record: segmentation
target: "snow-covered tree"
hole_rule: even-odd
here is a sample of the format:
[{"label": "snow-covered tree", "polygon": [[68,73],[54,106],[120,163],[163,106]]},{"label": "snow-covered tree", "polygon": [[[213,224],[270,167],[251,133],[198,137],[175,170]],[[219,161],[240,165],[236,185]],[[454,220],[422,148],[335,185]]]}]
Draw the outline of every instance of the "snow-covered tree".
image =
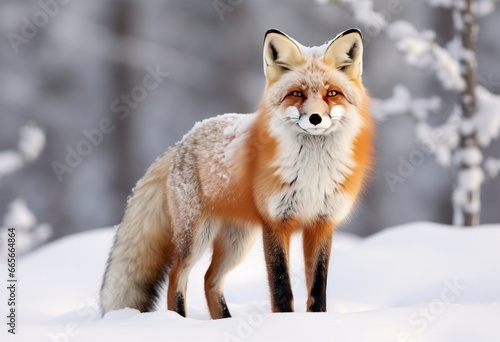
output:
[{"label": "snow-covered tree", "polygon": [[[4,256],[7,244],[2,242],[6,239],[8,228],[16,228],[16,251],[17,255],[25,253],[47,240],[52,235],[52,227],[47,224],[43,224],[37,225],[36,219],[34,215],[28,208],[24,200],[18,198],[14,200],[8,205],[7,212],[3,220],[3,225],[0,229],[0,255]],[[0,182],[6,176],[19,170],[27,164],[35,161],[39,156],[45,145],[45,133],[37,125],[27,125],[20,128],[20,137],[16,149],[9,150],[0,152]]]},{"label": "snow-covered tree", "polygon": [[19,132],[20,137],[16,149],[4,151],[0,151],[0,183],[4,177],[20,169],[28,163],[32,162],[38,158],[45,145],[45,134],[40,128],[34,125],[26,125],[21,128]]},{"label": "snow-covered tree", "polygon": [[[482,148],[487,147],[500,133],[500,96],[493,94],[477,83],[476,41],[478,32],[477,18],[490,14],[494,10],[495,0],[425,0],[431,7],[441,7],[451,11],[454,36],[444,47],[436,42],[436,33],[431,30],[418,30],[410,22],[399,20],[390,24],[382,14],[374,10],[373,0],[354,1],[350,0],[333,0],[330,2],[343,6],[353,13],[354,19],[367,27],[375,27],[380,31],[385,31],[398,50],[403,53],[407,64],[416,69],[433,73],[444,91],[455,94],[455,101],[451,104],[443,104],[443,100],[435,95],[429,98],[414,98],[406,87],[400,84],[394,87],[392,98],[376,101],[373,112],[375,117],[381,121],[395,115],[409,115],[415,122],[415,131],[417,139],[429,153],[434,154],[438,163],[448,170],[453,179],[453,192],[451,196],[454,210],[453,221],[455,225],[473,226],[479,224],[480,212],[480,190],[485,178],[484,169],[491,178],[496,177],[500,169],[499,159],[490,158],[483,164]],[[444,123],[437,126],[430,124],[431,115],[444,114],[448,112],[443,108],[451,108]]]},{"label": "snow-covered tree", "polygon": [[[3,242],[6,237],[8,228],[15,228],[16,236],[16,255],[22,255],[31,250],[35,247],[45,242],[52,234],[52,227],[47,224],[37,224],[35,216],[28,208],[25,201],[21,199],[16,199],[9,204],[6,215],[5,215],[2,228],[0,231],[0,235]],[[6,246],[4,242],[0,248],[2,252],[2,256],[6,254],[3,251]]]}]

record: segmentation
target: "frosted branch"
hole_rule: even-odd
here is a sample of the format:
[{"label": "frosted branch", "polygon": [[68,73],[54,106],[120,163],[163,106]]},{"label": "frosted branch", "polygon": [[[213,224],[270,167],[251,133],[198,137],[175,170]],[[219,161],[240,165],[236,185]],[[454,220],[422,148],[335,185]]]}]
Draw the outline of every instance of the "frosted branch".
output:
[{"label": "frosted branch", "polygon": [[464,122],[464,125],[469,125],[472,127],[464,127],[463,130],[469,129],[475,131],[479,144],[484,147],[489,146],[492,140],[498,138],[500,133],[500,96],[489,92],[486,88],[479,86],[476,88],[477,100],[477,111],[473,117],[466,122]]},{"label": "frosted branch", "polygon": [[393,95],[389,98],[385,100],[376,100],[373,106],[372,111],[373,116],[379,121],[383,121],[392,116],[403,115],[407,115],[415,120],[415,133],[418,143],[430,153],[435,155],[437,162],[444,167],[449,167],[451,164],[451,151],[458,146],[459,139],[458,132],[461,122],[459,118],[459,108],[457,107],[449,118],[444,124],[434,127],[428,124],[427,120],[430,115],[437,114],[441,109],[441,99],[436,96],[428,98],[421,98],[413,99],[408,89],[400,84],[393,89]]},{"label": "frosted branch", "polygon": [[373,0],[361,0],[357,1],[353,0],[317,0],[318,2],[323,3],[330,3],[338,5],[345,8],[352,13],[355,21],[368,27],[375,27],[384,28],[389,24],[386,20],[383,15],[374,10]]},{"label": "frosted branch", "polygon": [[18,148],[20,152],[23,156],[26,161],[31,162],[37,159],[45,146],[45,135],[43,131],[37,126],[33,125],[28,125],[21,127],[19,132],[20,136],[20,139],[18,143]]},{"label": "frosted branch", "polygon": [[[40,244],[46,241],[52,234],[52,227],[46,224],[37,225],[35,216],[28,208],[25,202],[19,198],[9,204],[3,223],[4,226],[0,228],[0,240],[5,241],[8,228],[16,228],[17,244],[16,248],[19,254],[25,253]],[[27,125],[22,127],[19,131],[20,138],[17,144],[17,150],[9,150],[0,152],[0,181],[1,178],[18,170],[28,163],[36,160],[39,156],[45,146],[46,139],[45,134],[38,126],[32,125]],[[3,257],[6,252],[5,247],[7,243],[2,243],[0,247],[0,252]]]},{"label": "frosted branch", "polygon": [[480,187],[484,179],[484,175],[480,167],[474,166],[459,170],[456,179],[456,183],[453,190],[452,199],[454,209],[453,224],[457,226],[462,226],[466,224],[463,213],[475,215],[480,212],[481,206],[480,197],[478,196],[470,197],[470,193]]},{"label": "frosted branch", "polygon": [[459,141],[458,128],[460,124],[459,118],[453,113],[448,120],[442,125],[435,127],[430,126],[425,120],[416,123],[415,130],[418,141],[425,146],[428,151],[434,154],[438,163],[445,168],[451,167],[451,160],[452,150],[458,146]]},{"label": "frosted branch", "polygon": [[14,172],[21,168],[24,164],[22,156],[18,151],[12,150],[8,150],[0,152],[0,180],[5,176]]},{"label": "frosted branch", "polygon": [[[475,11],[477,16],[480,17],[485,16],[490,14],[494,11],[495,7],[495,3],[498,0],[477,0],[475,6],[476,6]],[[463,5],[463,0],[424,0],[430,5],[436,7],[441,7],[451,9],[455,8],[460,9]]]},{"label": "frosted branch", "polygon": [[490,158],[488,158],[485,163],[484,167],[489,178],[496,178],[500,173],[500,159]]},{"label": "frosted branch", "polygon": [[398,85],[393,88],[393,93],[391,97],[385,100],[376,100],[373,105],[372,109],[372,113],[375,118],[380,121],[384,121],[389,117],[399,115],[409,115],[418,121],[425,120],[430,114],[437,113],[441,106],[441,101],[439,97],[435,96],[428,98],[421,98],[413,99],[408,89],[402,85]]},{"label": "frosted branch", "polygon": [[38,126],[32,125],[22,126],[19,132],[20,138],[17,145],[17,150],[9,150],[0,152],[0,180],[7,175],[15,172],[23,167],[24,165],[37,159],[45,146],[45,133]]},{"label": "frosted branch", "polygon": [[[1,240],[5,241],[7,234],[7,228],[16,228],[16,250],[19,255],[23,254],[29,251],[48,240],[52,234],[52,227],[47,224],[37,224],[35,216],[28,208],[24,200],[20,199],[16,199],[10,203],[7,209],[7,212],[4,218],[3,226],[0,230],[0,234]],[[5,254],[5,248],[6,244],[2,243],[0,250],[3,257]]]},{"label": "frosted branch", "polygon": [[411,24],[405,21],[397,21],[387,27],[387,33],[390,39],[394,41],[397,48],[403,53],[408,64],[417,69],[433,71],[438,79],[441,83],[444,89],[460,91],[464,89],[465,83],[460,73],[460,66],[457,60],[453,58],[447,50],[434,42],[435,34],[433,31],[427,30],[420,32]]},{"label": "frosted branch", "polygon": [[454,0],[424,0],[430,5],[436,7],[450,8],[454,8],[458,3],[460,1]]},{"label": "frosted branch", "polygon": [[482,17],[491,14],[495,9],[495,3],[499,0],[478,0],[476,4],[476,14],[478,17]]}]

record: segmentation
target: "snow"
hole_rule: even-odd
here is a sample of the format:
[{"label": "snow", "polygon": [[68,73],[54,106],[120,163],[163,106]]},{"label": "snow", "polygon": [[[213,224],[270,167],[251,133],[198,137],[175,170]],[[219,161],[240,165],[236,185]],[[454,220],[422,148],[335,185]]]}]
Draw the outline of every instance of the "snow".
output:
[{"label": "snow", "polygon": [[434,154],[439,165],[445,167],[449,167],[451,164],[451,151],[458,145],[459,139],[457,132],[457,127],[459,123],[452,115],[444,124],[437,127],[432,127],[425,121],[419,122],[415,127],[417,137],[422,144],[426,147],[428,151]]},{"label": "snow", "polygon": [[476,90],[478,101],[478,109],[472,120],[474,121],[474,125],[477,131],[477,136],[479,144],[484,147],[490,145],[492,140],[498,138],[500,131],[500,96],[489,92],[485,87],[478,86]]},{"label": "snow", "polygon": [[[27,205],[23,199],[16,199],[9,204],[3,222],[3,226],[0,226],[0,255],[3,259],[7,252],[5,241],[8,233],[7,229],[11,227],[16,227],[19,238],[17,249],[18,254],[22,254],[27,252],[38,245],[46,241],[52,235],[52,227],[46,224],[36,225],[36,219],[33,213],[29,210]],[[29,162],[34,162],[43,150],[45,146],[45,135],[44,131],[34,124],[29,124],[20,128],[19,133],[20,138],[17,145],[17,150],[9,150],[0,152],[0,181],[6,176],[20,169]]]},{"label": "snow", "polygon": [[432,6],[439,7],[441,7],[439,6],[448,8],[454,6],[457,2],[457,0],[427,0],[425,1],[431,5]]},{"label": "snow", "polygon": [[316,0],[320,3],[325,3],[329,2],[336,3],[348,8],[348,10],[352,12],[355,21],[365,25],[365,27],[375,27],[381,29],[385,28],[387,25],[387,21],[384,17],[383,13],[374,10],[374,5],[373,0]]},{"label": "snow", "polygon": [[24,163],[21,155],[16,151],[10,150],[0,152],[0,180],[5,176],[12,173],[16,171],[22,167]]},{"label": "snow", "polygon": [[488,158],[485,163],[485,168],[487,173],[490,178],[496,178],[500,172],[500,159],[490,158]]},{"label": "snow", "polygon": [[[392,96],[384,100],[375,100],[372,109],[372,115],[379,121],[384,121],[393,116],[404,115],[409,115],[416,121],[415,130],[417,139],[431,152],[435,155],[439,164],[445,167],[450,167],[452,151],[457,148],[459,140],[459,133],[466,136],[471,135],[475,132],[480,146],[484,147],[489,146],[493,139],[497,139],[500,134],[500,96],[492,93],[482,86],[476,88],[478,105],[477,112],[469,119],[462,119],[460,106],[456,106],[450,116],[444,124],[434,127],[428,123],[429,117],[440,112],[442,105],[441,99],[436,96],[425,98],[413,98],[409,90],[404,85],[398,85],[393,88]],[[452,154],[456,154],[453,158],[457,166],[461,161],[476,165],[482,161],[481,150],[470,148],[465,151],[456,151]]]},{"label": "snow", "polygon": [[224,150],[224,163],[228,164],[234,159],[234,154],[241,150],[243,144],[247,139],[252,126],[255,123],[256,115],[252,114],[244,114],[244,116],[241,120],[237,121],[232,125],[227,127],[224,131],[224,137],[231,139],[231,141]]},{"label": "snow", "polygon": [[[9,204],[4,218],[3,225],[0,229],[0,241],[6,241],[7,231],[9,227],[15,227],[16,231],[17,241],[16,249],[18,255],[24,254],[46,241],[52,234],[52,227],[47,224],[43,224],[37,225],[35,216],[29,209],[25,201],[21,199],[16,199]],[[6,254],[6,245],[2,244],[0,247],[0,254],[3,258]]]},{"label": "snow", "polygon": [[486,16],[492,13],[494,13],[493,12],[495,8],[495,2],[499,1],[497,0],[480,0],[475,4],[476,6],[476,13],[478,17]]},{"label": "snow", "polygon": [[420,32],[410,23],[402,20],[398,20],[387,27],[387,32],[388,36],[391,40],[395,41],[397,49],[404,53],[407,63],[412,66],[420,70],[432,70],[442,85],[444,89],[449,90],[460,91],[465,88],[465,83],[461,75],[459,63],[449,51],[435,43],[435,32],[428,30]]},{"label": "snow", "polygon": [[455,165],[479,165],[482,161],[483,157],[482,156],[481,150],[476,147],[472,146],[468,147],[467,147],[457,150],[454,155],[454,161]]},{"label": "snow", "polygon": [[33,226],[36,222],[35,216],[29,210],[26,205],[25,201],[18,199],[11,203],[9,206],[7,213],[4,218],[4,225],[7,226],[12,225],[24,227],[29,227]]},{"label": "snow", "polygon": [[393,88],[393,94],[389,99],[375,101],[372,110],[372,114],[378,121],[383,121],[392,116],[401,115],[410,115],[415,121],[415,134],[419,144],[424,146],[426,152],[434,154],[438,163],[445,167],[451,166],[451,150],[457,146],[459,138],[457,131],[458,127],[463,127],[463,123],[457,117],[456,113],[452,114],[448,120],[443,124],[433,128],[428,122],[429,116],[438,114],[441,109],[441,98],[434,96],[427,98],[413,98],[408,89],[402,85],[398,85]]},{"label": "snow", "polygon": [[32,162],[36,160],[45,146],[45,133],[37,125],[27,125],[20,128],[19,132],[20,138],[18,142],[18,150],[9,150],[0,152],[0,180],[7,175],[13,173],[21,168],[28,162]]},{"label": "snow", "polygon": [[388,117],[397,115],[410,114],[417,120],[425,120],[431,114],[437,113],[441,107],[441,98],[434,96],[427,98],[419,98],[413,99],[409,90],[404,85],[396,85],[393,89],[393,93],[390,98],[383,100],[376,100],[372,108],[372,114],[377,120],[382,121],[386,120]]},{"label": "snow", "polygon": [[[490,14],[494,11],[495,5],[496,0],[476,0],[473,5],[476,7],[476,15],[480,17],[485,16]],[[466,5],[463,0],[426,0],[426,2],[435,7],[453,8],[455,7],[460,8]]]},{"label": "snow", "polygon": [[411,108],[411,95],[409,91],[406,87],[401,85],[398,85],[393,88],[393,93],[391,97],[385,100],[375,100],[373,104],[372,111],[372,115],[379,121],[385,121],[389,116],[400,115],[407,113]]},{"label": "snow", "polygon": [[18,143],[18,148],[27,161],[31,162],[37,159],[43,149],[45,145],[45,135],[43,131],[38,127],[34,125],[28,125],[21,127],[19,134],[20,134],[20,139]]},{"label": "snow", "polygon": [[480,167],[471,167],[466,169],[460,170],[457,179],[458,186],[461,190],[465,192],[472,191],[478,188],[482,183],[484,179],[484,174]]},{"label": "snow", "polygon": [[[141,313],[132,309],[113,311],[101,319],[97,303],[100,284],[114,231],[111,227],[65,237],[18,259],[18,333],[15,337],[8,334],[4,325],[2,341],[154,341],[305,341],[430,341],[451,342],[500,340],[500,302],[498,262],[500,258],[500,224],[464,229],[423,222],[391,228],[363,240],[339,231],[335,235],[328,286],[328,313],[304,313],[306,297],[300,239],[296,236],[292,242],[291,273],[297,313],[283,314],[270,314],[264,259],[261,242],[257,243],[243,263],[228,276],[225,293],[234,318],[210,321],[203,293],[203,276],[209,262],[208,254],[192,270],[187,297],[187,319],[165,309],[164,297],[155,313]],[[6,287],[2,285],[0,302],[6,303]]]},{"label": "snow", "polygon": [[[192,129],[176,145],[173,157],[172,181],[180,183],[176,194],[179,199],[188,201],[190,206],[194,197],[199,193],[194,184],[199,184],[196,180],[197,176],[192,172],[201,166],[197,156],[204,155],[204,161],[208,174],[213,174],[217,176],[218,181],[205,183],[202,192],[208,196],[217,195],[226,188],[231,179],[231,171],[233,167],[233,157],[237,151],[242,152],[242,147],[256,118],[255,114],[240,114],[228,113],[209,118],[196,123]],[[192,146],[198,146],[200,141],[204,141],[203,147],[199,147],[195,153]],[[186,179],[193,179],[193,182],[186,182]],[[189,215],[194,215],[194,207],[193,209]],[[186,167],[187,163],[191,166]]]},{"label": "snow", "polygon": [[464,221],[462,213],[471,214],[478,214],[481,208],[480,195],[480,189],[484,179],[484,173],[481,167],[473,165],[466,165],[466,168],[459,168],[457,172],[456,183],[452,195],[453,206],[460,210],[454,210],[453,221],[455,225],[463,225]]}]

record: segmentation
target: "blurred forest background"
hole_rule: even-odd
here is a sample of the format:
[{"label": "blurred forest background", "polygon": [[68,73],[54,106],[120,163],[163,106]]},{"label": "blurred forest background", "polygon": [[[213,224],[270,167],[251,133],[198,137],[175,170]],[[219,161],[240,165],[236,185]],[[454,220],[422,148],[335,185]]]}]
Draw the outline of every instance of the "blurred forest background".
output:
[{"label": "blurred forest background", "polygon": [[[0,8],[0,151],[17,148],[21,126],[37,124],[46,133],[46,144],[39,158],[15,173],[4,176],[0,181],[0,220],[5,217],[10,203],[17,198],[23,198],[38,221],[53,226],[53,238],[89,229],[119,224],[130,190],[154,159],[183,136],[197,121],[217,114],[231,112],[252,113],[261,98],[265,81],[262,69],[262,41],[267,28],[276,28],[284,31],[305,45],[320,45],[349,27],[359,27],[365,33],[364,84],[374,97],[383,99],[391,96],[394,85],[402,83],[415,95],[425,97],[436,94],[448,98],[433,77],[413,70],[405,64],[404,58],[385,35],[356,22],[348,11],[332,4],[323,4],[310,0],[267,1],[259,0],[134,0],[58,0],[1,0]],[[384,176],[385,171],[397,172],[399,162],[417,148],[412,120],[406,117],[399,117],[379,123],[376,141],[376,167],[369,186],[352,218],[342,226],[342,230],[362,235],[369,235],[387,227],[408,222],[426,220],[450,224],[452,219],[451,179],[430,155],[401,183],[391,189]],[[500,94],[500,12],[498,8],[490,15],[479,19],[478,54],[478,82],[493,93]],[[449,41],[453,35],[450,11],[429,6],[423,1],[401,0],[401,11],[391,14],[388,20],[408,19],[419,29],[434,29],[439,43]],[[482,191],[481,223],[500,222],[500,180],[487,180]],[[54,162],[65,166],[69,151],[76,151],[79,145],[89,154],[74,161],[76,166],[57,175]],[[116,128],[111,132],[102,134],[102,142],[90,145],[81,141],[93,141],[84,134],[101,128],[104,118]],[[169,75],[156,78],[157,82],[144,92],[138,88],[153,69]],[[496,140],[485,152],[485,156],[500,156],[500,143]],[[375,0],[375,11],[385,11],[395,0]],[[13,46],[10,33],[22,34],[23,28],[30,37]],[[25,21],[38,21],[40,27],[28,27]],[[131,94],[129,105],[122,95]],[[52,15],[40,15],[41,10]]]}]

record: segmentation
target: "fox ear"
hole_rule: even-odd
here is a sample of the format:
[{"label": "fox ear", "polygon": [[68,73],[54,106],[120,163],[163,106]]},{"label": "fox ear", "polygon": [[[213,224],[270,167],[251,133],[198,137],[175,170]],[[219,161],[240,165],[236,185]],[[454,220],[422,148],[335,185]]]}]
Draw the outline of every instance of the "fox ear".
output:
[{"label": "fox ear", "polygon": [[330,44],[325,52],[324,59],[325,64],[333,67],[345,73],[353,79],[360,80],[362,73],[362,62],[363,48],[361,32],[357,29],[349,29],[338,35]]},{"label": "fox ear", "polygon": [[272,83],[279,79],[283,73],[292,70],[304,62],[303,56],[297,43],[285,34],[275,29],[272,29],[267,31],[265,36],[263,57],[264,63],[264,70],[266,77],[268,83]]}]

